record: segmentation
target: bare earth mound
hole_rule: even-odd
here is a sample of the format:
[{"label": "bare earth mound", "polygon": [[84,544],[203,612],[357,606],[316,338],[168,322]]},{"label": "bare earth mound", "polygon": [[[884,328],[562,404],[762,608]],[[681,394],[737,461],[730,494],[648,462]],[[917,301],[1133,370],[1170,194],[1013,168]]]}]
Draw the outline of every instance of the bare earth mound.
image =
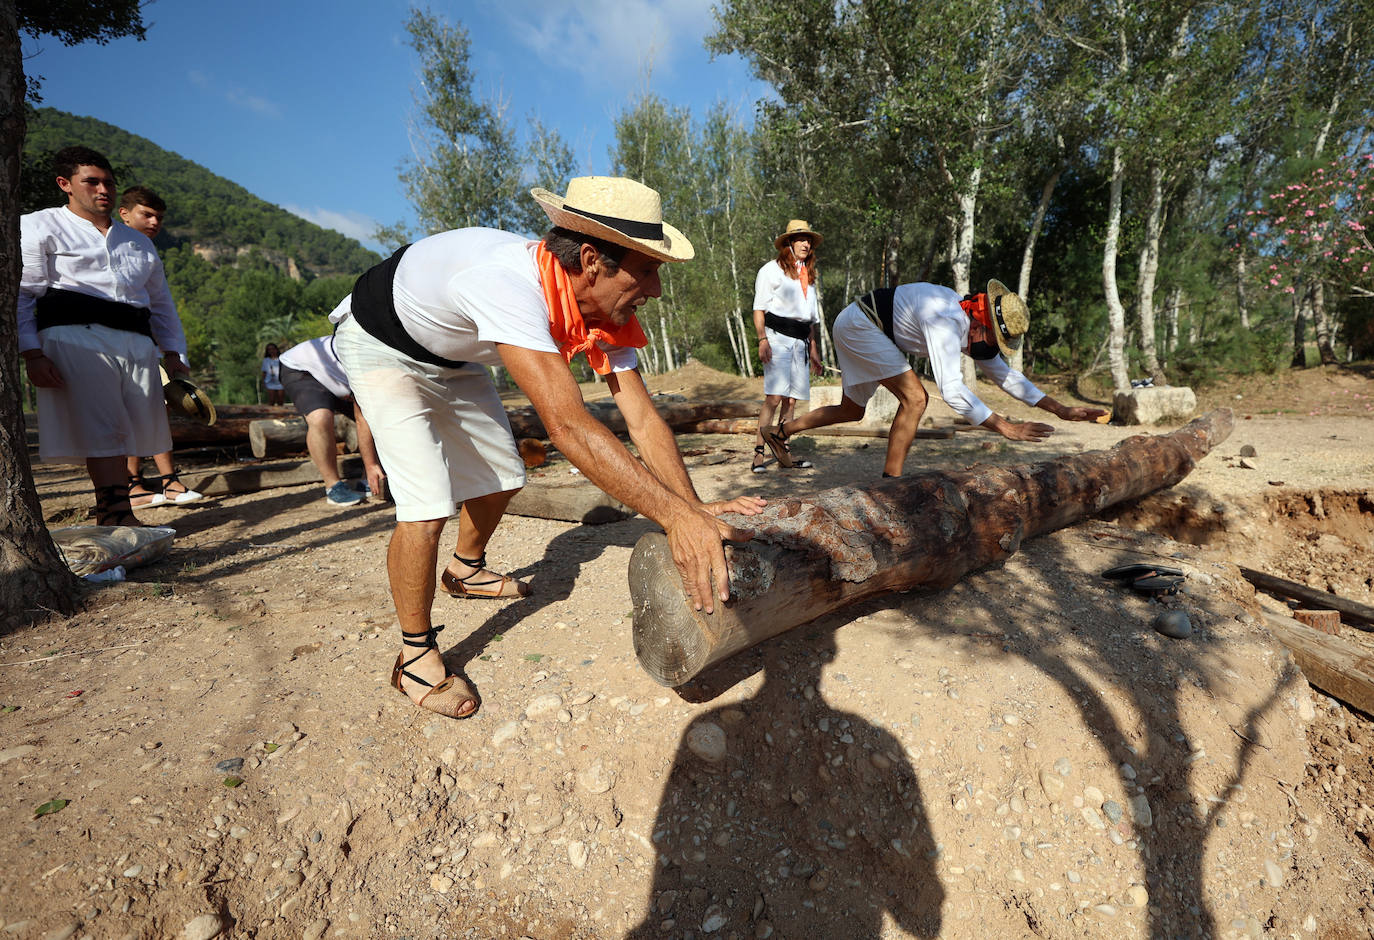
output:
[{"label": "bare earth mound", "polygon": [[[319,486],[282,488],[144,513],[180,532],[172,555],[123,584],[93,590],[82,614],[0,637],[0,921],[13,937],[890,937],[1365,936],[1372,925],[1370,722],[1310,689],[1258,616],[1283,605],[1257,596],[1235,569],[1241,563],[1374,604],[1368,556],[1374,549],[1374,420],[1361,415],[1372,384],[1358,375],[1341,411],[1272,416],[1245,394],[1235,433],[1179,486],[1118,512],[1028,543],[1004,566],[975,573],[945,593],[891,595],[792,631],[670,692],[643,675],[631,652],[626,563],[645,520],[588,526],[512,516],[489,547],[492,563],[533,581],[534,596],[516,603],[435,601],[450,664],[465,671],[484,699],[476,718],[451,723],[415,709],[386,684],[398,644],[383,569],[391,513],[377,503],[342,513],[325,504]],[[785,495],[878,477],[883,442],[816,437],[796,441],[816,470],[749,474],[749,436],[683,438],[702,495]],[[1012,444],[979,431],[917,444],[908,468],[1023,462],[1112,445],[1128,429],[1072,424],[1041,445]],[[1110,565],[1158,559],[1187,571],[1186,592],[1154,602],[1099,577]],[[652,377],[653,390],[696,398],[758,396],[738,379],[688,364],[702,374]],[[39,485],[50,517],[89,500],[78,468],[44,468]],[[1164,608],[1186,612],[1194,634],[1169,640],[1149,625]],[[989,391],[994,408],[1032,416]]]}]

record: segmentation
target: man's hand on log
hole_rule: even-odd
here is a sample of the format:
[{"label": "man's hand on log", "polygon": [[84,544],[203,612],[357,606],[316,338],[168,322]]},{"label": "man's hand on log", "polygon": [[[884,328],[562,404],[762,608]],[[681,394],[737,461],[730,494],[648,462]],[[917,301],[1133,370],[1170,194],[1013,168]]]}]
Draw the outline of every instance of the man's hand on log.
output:
[{"label": "man's hand on log", "polygon": [[713,516],[718,516],[724,513],[735,513],[748,516],[759,514],[767,506],[767,500],[759,497],[751,496],[742,496],[728,501],[724,500],[701,504],[701,508]]},{"label": "man's hand on log", "polygon": [[729,577],[722,540],[745,541],[751,537],[750,533],[735,528],[702,511],[694,511],[665,526],[670,550],[694,609],[712,613],[714,609],[714,596],[723,602],[729,600]]}]

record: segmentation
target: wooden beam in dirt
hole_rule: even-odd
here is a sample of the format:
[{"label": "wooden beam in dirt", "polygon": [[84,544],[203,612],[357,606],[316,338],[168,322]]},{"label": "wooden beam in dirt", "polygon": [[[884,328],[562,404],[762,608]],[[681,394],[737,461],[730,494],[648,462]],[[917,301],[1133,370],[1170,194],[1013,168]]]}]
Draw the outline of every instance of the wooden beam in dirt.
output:
[{"label": "wooden beam in dirt", "polygon": [[[724,400],[720,401],[681,401],[654,399],[655,408],[671,428],[675,429],[704,420],[757,417],[760,405],[757,401]],[[506,410],[516,438],[525,437],[548,438],[547,432],[537,414],[531,406]],[[623,434],[627,429],[623,416],[613,401],[592,401],[586,403],[587,411],[614,432]]]},{"label": "wooden beam in dirt", "polygon": [[[183,482],[190,488],[209,496],[218,496],[256,492],[267,489],[315,483],[323,485],[319,471],[310,460],[289,460],[266,463],[182,471]],[[354,455],[339,459],[339,473],[344,478],[360,478],[363,474],[361,457]]]},{"label": "wooden beam in dirt", "polygon": [[[307,451],[307,425],[304,417],[294,416],[283,418],[261,418],[250,421],[248,428],[248,440],[253,457],[260,459]],[[347,452],[356,452],[358,448],[356,423],[351,416],[336,413],[334,417],[335,441],[344,443]]]},{"label": "wooden beam in dirt", "polygon": [[1128,437],[1109,450],[1088,452],[1030,465],[925,473],[858,487],[840,487],[808,497],[775,501],[759,517],[728,517],[734,524],[755,531],[753,542],[727,546],[733,599],[710,614],[692,610],[663,534],[642,537],[631,556],[629,578],[634,610],[633,645],[647,674],[664,685],[678,686],[709,666],[763,640],[871,596],[897,590],[946,588],[972,570],[1007,559],[1027,539],[1069,525],[1115,504],[1176,484],[1233,429],[1232,412],[1223,409],[1204,416],[1168,435]]},{"label": "wooden beam in dirt", "polygon": [[584,477],[568,473],[564,479],[558,479],[551,473],[528,477],[526,486],[513,497],[505,511],[509,514],[595,525],[619,521],[635,514],[633,510],[606,494]]},{"label": "wooden beam in dirt", "polygon": [[1374,658],[1363,648],[1347,640],[1324,633],[1282,615],[1264,612],[1264,623],[1271,635],[1289,650],[1311,685],[1325,693],[1367,714],[1374,715]]},{"label": "wooden beam in dirt", "polygon": [[[752,418],[708,419],[673,428],[678,434],[757,434],[757,417]],[[818,436],[880,438],[888,438],[888,429],[838,425],[799,432],[803,436]],[[916,439],[952,439],[958,429],[950,427],[921,428],[917,430]]]},{"label": "wooden beam in dirt", "polygon": [[1346,623],[1360,630],[1374,633],[1374,608],[1333,594],[1249,568],[1239,567],[1240,572],[1244,578],[1257,588],[1277,597],[1296,599],[1313,608],[1339,611]]}]

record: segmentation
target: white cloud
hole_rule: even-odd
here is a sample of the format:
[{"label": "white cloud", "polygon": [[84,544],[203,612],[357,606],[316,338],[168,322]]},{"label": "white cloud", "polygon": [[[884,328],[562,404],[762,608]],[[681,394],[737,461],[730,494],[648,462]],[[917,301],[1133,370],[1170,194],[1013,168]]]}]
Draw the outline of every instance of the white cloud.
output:
[{"label": "white cloud", "polygon": [[360,213],[348,211],[342,212],[318,207],[308,208],[292,204],[287,204],[282,207],[301,218],[358,240],[366,245],[375,249],[380,247],[372,236],[379,225],[378,221]]},{"label": "white cloud", "polygon": [[699,49],[707,32],[714,30],[713,0],[584,0],[575,5],[549,5],[543,0],[518,0],[504,7],[513,37],[530,49],[547,68],[572,69],[590,79],[630,89],[642,85],[653,72],[672,72],[685,49]]},{"label": "white cloud", "polygon": [[268,118],[278,119],[282,118],[282,111],[276,103],[263,97],[251,94],[239,85],[221,85],[211,76],[199,70],[192,70],[187,73],[188,80],[194,85],[222,98],[230,104],[240,109],[247,110]]}]

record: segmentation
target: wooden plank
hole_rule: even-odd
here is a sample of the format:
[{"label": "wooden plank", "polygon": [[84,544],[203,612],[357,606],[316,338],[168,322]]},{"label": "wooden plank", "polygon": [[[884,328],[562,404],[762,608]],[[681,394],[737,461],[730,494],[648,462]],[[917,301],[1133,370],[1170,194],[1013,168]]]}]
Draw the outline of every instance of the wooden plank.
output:
[{"label": "wooden plank", "polygon": [[1374,633],[1374,607],[1340,597],[1336,595],[1268,574],[1241,566],[1239,570],[1243,577],[1257,588],[1277,597],[1296,599],[1313,608],[1340,611],[1343,621],[1358,629]]},{"label": "wooden plank", "polygon": [[[209,496],[219,496],[254,492],[272,488],[316,483],[323,484],[318,470],[310,460],[288,460],[228,467],[182,470],[182,481],[190,488]],[[339,472],[344,479],[361,478],[364,473],[360,456],[354,455],[339,460]]]},{"label": "wooden plank", "polygon": [[1290,651],[1310,684],[1327,694],[1367,714],[1374,715],[1374,659],[1361,647],[1347,640],[1323,633],[1288,617],[1264,612],[1264,622],[1269,632]]}]

